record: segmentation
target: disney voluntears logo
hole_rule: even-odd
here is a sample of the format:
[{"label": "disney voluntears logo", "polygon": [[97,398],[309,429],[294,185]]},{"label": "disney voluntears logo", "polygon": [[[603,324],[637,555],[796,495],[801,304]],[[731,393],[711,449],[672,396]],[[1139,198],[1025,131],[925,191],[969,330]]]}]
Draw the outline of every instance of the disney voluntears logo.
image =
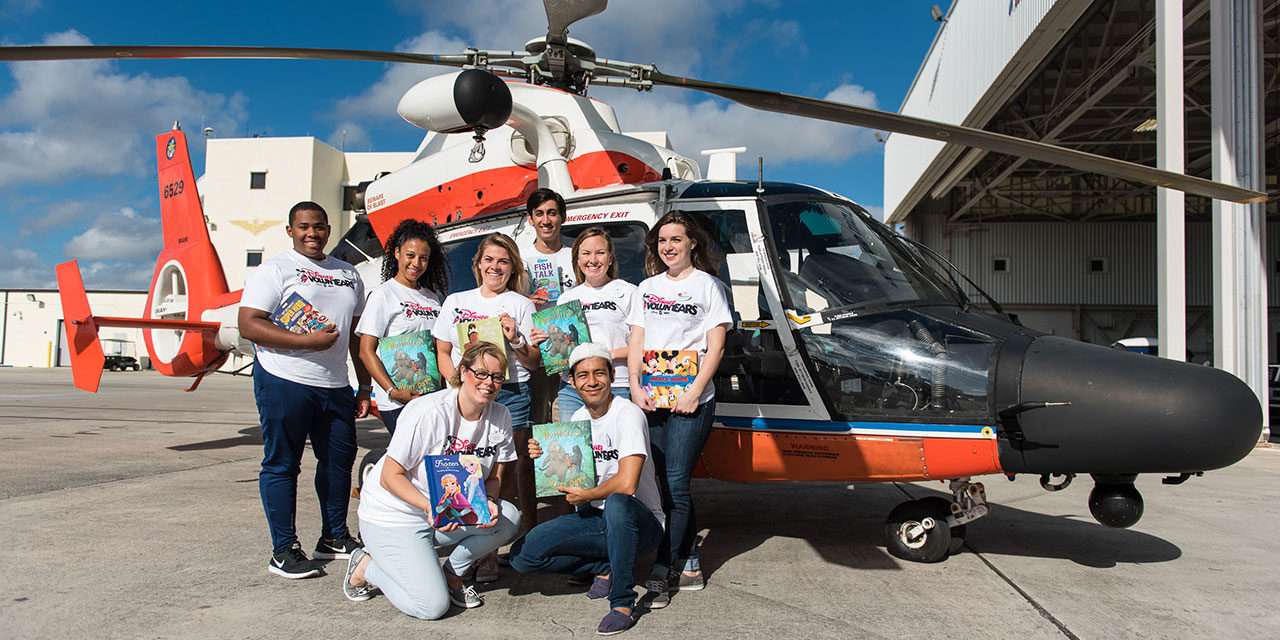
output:
[{"label": "disney voluntears logo", "polygon": [[618,306],[613,300],[607,300],[588,303],[582,303],[582,308],[584,312],[586,311],[609,310],[614,311],[618,311]]},{"label": "disney voluntears logo", "polygon": [[355,283],[355,279],[337,277],[321,273],[310,269],[302,268],[296,269],[300,284],[306,284],[310,283],[325,287],[347,287],[354,288]]},{"label": "disney voluntears logo", "polygon": [[698,306],[693,303],[680,302],[664,298],[655,294],[644,294],[643,299],[643,304],[646,311],[652,312],[660,315],[677,314],[686,314],[692,316],[698,315],[699,311]]},{"label": "disney voluntears logo", "polygon": [[439,310],[411,301],[401,301],[402,313],[406,318],[417,317],[431,319],[438,317]]},{"label": "disney voluntears logo", "polygon": [[471,310],[458,308],[454,312],[454,317],[453,324],[457,324],[465,321],[482,320],[488,319],[488,315],[478,313]]},{"label": "disney voluntears logo", "polygon": [[481,458],[491,457],[497,454],[497,446],[489,446],[477,447],[467,439],[454,436],[447,436],[445,451],[446,455],[460,454],[465,455],[474,455]]},{"label": "disney voluntears logo", "polygon": [[597,444],[593,444],[593,457],[596,462],[619,460],[619,455],[617,449],[606,449],[601,445]]}]

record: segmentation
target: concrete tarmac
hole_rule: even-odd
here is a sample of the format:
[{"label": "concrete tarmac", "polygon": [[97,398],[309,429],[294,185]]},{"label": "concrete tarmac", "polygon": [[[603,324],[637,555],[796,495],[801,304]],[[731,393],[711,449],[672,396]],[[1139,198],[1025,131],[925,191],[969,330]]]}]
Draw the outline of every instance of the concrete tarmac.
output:
[{"label": "concrete tarmac", "polygon": [[[965,546],[945,562],[929,565],[901,562],[884,551],[883,519],[898,501],[945,491],[941,483],[832,485],[741,485],[705,480],[694,482],[709,586],[702,592],[678,594],[669,608],[645,614],[627,637],[770,638],[1148,638],[1275,637],[1280,634],[1276,548],[1280,526],[1280,449],[1259,449],[1239,464],[1173,488],[1143,477],[1146,517],[1132,530],[1109,530],[1093,522],[1087,510],[1088,478],[1057,494],[1041,490],[1035,478],[985,478],[993,514],[969,526]],[[71,388],[69,370],[0,369],[0,568],[0,638],[291,638],[396,636],[561,638],[590,635],[608,606],[553,576],[521,576],[508,571],[485,591],[486,605],[431,622],[410,619],[379,596],[365,603],[349,603],[339,591],[344,562],[330,563],[326,577],[289,582],[266,573],[269,545],[256,485],[261,446],[249,379],[213,375],[193,394],[182,393],[187,382],[147,372],[107,373],[96,397]],[[320,522],[307,458],[300,481],[298,525],[304,548],[311,550]],[[384,445],[388,437],[376,419],[359,423],[361,449]]]}]

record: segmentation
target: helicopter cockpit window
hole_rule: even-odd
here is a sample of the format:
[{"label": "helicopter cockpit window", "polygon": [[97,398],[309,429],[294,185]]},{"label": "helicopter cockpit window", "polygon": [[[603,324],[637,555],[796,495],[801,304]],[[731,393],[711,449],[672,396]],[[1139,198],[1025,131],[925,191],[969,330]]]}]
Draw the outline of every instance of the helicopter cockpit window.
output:
[{"label": "helicopter cockpit window", "polygon": [[374,233],[371,225],[366,218],[360,217],[338,242],[330,254],[353,265],[359,264],[367,260],[383,257],[383,247]]},{"label": "helicopter cockpit window", "polygon": [[962,420],[989,419],[988,397],[988,377],[997,344],[987,336],[912,310],[893,310],[842,319],[828,324],[798,330],[796,334],[815,368],[814,379],[837,420],[864,420],[870,417],[939,420]]},{"label": "helicopter cockpit window", "polygon": [[746,212],[742,210],[716,210],[704,212],[685,211],[701,221],[712,239],[714,252],[720,259],[719,277],[728,292],[734,324],[727,333],[724,356],[714,379],[717,402],[728,403],[808,405],[808,401],[795,376],[775,328],[761,326],[772,317],[760,284],[760,271],[757,266],[746,221]]},{"label": "helicopter cockpit window", "polygon": [[776,202],[768,206],[771,234],[780,264],[779,273],[789,306],[802,314],[857,305],[934,304],[950,304],[954,302],[935,280],[935,275],[923,268],[899,246],[888,242],[846,205],[819,201]]}]

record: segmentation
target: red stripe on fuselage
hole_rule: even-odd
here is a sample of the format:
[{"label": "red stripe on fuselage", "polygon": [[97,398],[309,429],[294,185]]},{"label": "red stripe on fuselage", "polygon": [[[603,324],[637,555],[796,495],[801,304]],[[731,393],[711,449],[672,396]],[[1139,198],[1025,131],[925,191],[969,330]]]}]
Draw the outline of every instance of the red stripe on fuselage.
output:
[{"label": "red stripe on fuselage", "polygon": [[[401,221],[411,218],[437,225],[469,219],[481,215],[521,206],[537,187],[537,175],[535,170],[519,166],[511,166],[477,172],[427,189],[419,193],[369,213],[368,218],[378,238],[384,241]],[[595,151],[568,161],[569,173],[576,188],[582,189],[621,184],[635,184],[660,180],[660,174],[640,159],[625,153],[610,151]]]}]

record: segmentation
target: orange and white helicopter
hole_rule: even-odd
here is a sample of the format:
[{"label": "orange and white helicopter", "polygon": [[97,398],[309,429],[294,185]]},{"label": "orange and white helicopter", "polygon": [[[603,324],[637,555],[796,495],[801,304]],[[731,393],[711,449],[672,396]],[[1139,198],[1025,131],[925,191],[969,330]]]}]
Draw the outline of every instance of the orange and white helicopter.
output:
[{"label": "orange and white helicopter", "polygon": [[[988,514],[984,488],[973,476],[1036,474],[1047,489],[1057,489],[1080,473],[1093,475],[1090,511],[1107,526],[1131,526],[1142,514],[1143,500],[1132,482],[1141,473],[1166,474],[1171,485],[1246,456],[1261,432],[1261,410],[1248,386],[1224,371],[1122,352],[1040,333],[1018,325],[987,298],[975,306],[956,268],[924,246],[898,235],[844,197],[808,185],[735,180],[731,149],[713,155],[706,178],[696,162],[654,141],[622,134],[612,107],[586,95],[589,86],[683,87],[707,92],[759,109],[940,140],[1222,199],[1257,202],[1265,194],[1038,142],[834,102],[665,74],[653,66],[599,58],[588,44],[567,37],[568,25],[604,10],[605,0],[545,1],[549,30],[519,51],[470,50],[446,55],[345,50],[243,47],[67,46],[0,47],[0,61],[99,58],[285,58],[346,59],[455,66],[465,70],[423,80],[400,99],[399,114],[428,132],[411,164],[366,186],[366,213],[333,253],[376,275],[377,240],[410,216],[434,223],[449,257],[454,288],[471,288],[469,259],[482,235],[498,230],[530,243],[520,204],[539,185],[564,193],[569,207],[563,232],[571,238],[589,225],[604,225],[614,239],[623,278],[642,278],[642,237],[658,217],[676,208],[703,220],[726,260],[719,275],[730,292],[735,321],[717,377],[717,419],[700,464],[702,475],[734,481],[949,481],[953,499],[929,498],[902,503],[889,514],[885,527],[888,550],[899,558],[940,561],[968,522]],[[141,326],[155,367],[166,375],[198,377],[217,368],[232,350],[251,353],[235,327],[240,291],[230,291],[204,222],[183,132],[174,129],[155,138],[164,241],[142,318],[93,316],[75,262],[57,266],[76,386],[96,392],[104,360],[96,331],[103,326]]]}]

